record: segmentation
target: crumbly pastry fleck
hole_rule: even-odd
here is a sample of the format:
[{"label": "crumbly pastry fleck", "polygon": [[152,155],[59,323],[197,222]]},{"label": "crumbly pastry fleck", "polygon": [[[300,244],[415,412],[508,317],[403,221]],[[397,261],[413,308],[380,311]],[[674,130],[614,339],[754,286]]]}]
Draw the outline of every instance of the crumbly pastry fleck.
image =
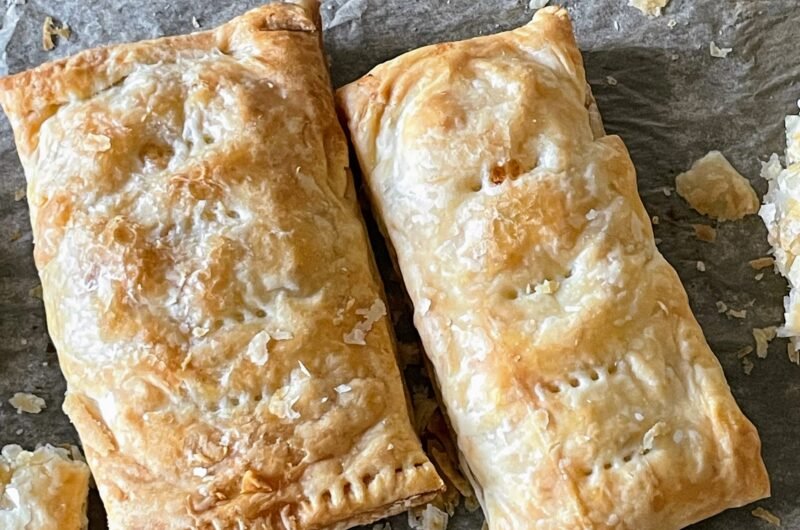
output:
[{"label": "crumbly pastry fleck", "polygon": [[755,270],[759,270],[770,267],[774,266],[775,262],[774,258],[766,256],[768,257],[762,257],[751,260],[748,262],[751,268]]},{"label": "crumbly pastry fleck", "polygon": [[19,201],[26,197],[26,192],[25,188],[20,188],[14,191],[14,201]]},{"label": "crumbly pastry fleck", "polygon": [[710,56],[717,58],[726,58],[733,50],[732,48],[720,47],[713,41],[710,41],[709,46]]},{"label": "crumbly pastry fleck", "polygon": [[709,225],[703,224],[692,224],[695,233],[695,237],[699,240],[706,242],[713,243],[716,239],[717,233],[716,229]]},{"label": "crumbly pastry fleck", "polygon": [[693,209],[716,220],[736,220],[748,215],[757,213],[759,206],[759,199],[748,180],[735,169],[719,151],[711,151],[693,164],[689,170],[676,176],[676,189],[678,194],[687,201]]},{"label": "crumbly pastry fleck", "polygon": [[758,358],[766,358],[768,351],[768,345],[770,341],[776,337],[777,330],[777,326],[769,326],[771,327],[759,328],[753,328],[752,332],[756,345],[756,354]]},{"label": "crumbly pastry fleck", "polygon": [[661,16],[663,8],[667,6],[670,0],[629,0],[628,5],[629,5],[637,9],[649,17],[656,17]]},{"label": "crumbly pastry fleck", "polygon": [[747,317],[747,310],[745,309],[736,310],[731,308],[726,311],[725,314],[731,318],[744,319]]},{"label": "crumbly pastry fleck", "polygon": [[697,261],[696,264],[696,269],[700,272],[705,272],[706,270],[706,266],[704,262],[702,261]]},{"label": "crumbly pastry fleck", "polygon": [[[740,411],[691,311],[678,277],[655,247],[651,222],[637,193],[635,171],[621,139],[604,133],[587,87],[580,55],[565,10],[546,6],[525,27],[496,35],[421,48],[384,63],[338,93],[372,205],[395,250],[401,274],[415,308],[415,322],[437,378],[465,473],[494,528],[603,528],[621,524],[639,530],[681,528],[720,511],[768,495],[769,487],[756,430]],[[560,282],[555,294],[525,295],[546,280]],[[418,310],[423,299],[434,300],[430,312]]]},{"label": "crumbly pastry fleck", "polygon": [[750,512],[755,517],[760,519],[772,525],[777,526],[781,526],[781,519],[768,510],[762,507],[757,507]]},{"label": "crumbly pastry fleck", "polygon": [[89,486],[90,473],[79,452],[73,445],[68,449],[46,445],[27,452],[17,445],[6,445],[0,452],[0,528],[7,530],[83,530],[88,523],[86,516],[86,504]]},{"label": "crumbly pastry fleck", "polygon": [[57,36],[63,39],[68,39],[71,33],[69,26],[65,23],[60,26],[56,26],[51,16],[47,16],[42,27],[42,46],[45,51],[49,51],[55,48],[55,42],[53,37]]},{"label": "crumbly pastry fleck", "polygon": [[8,401],[11,406],[15,408],[18,414],[24,413],[37,414],[46,408],[46,403],[44,399],[34,394],[25,392],[17,392]]},{"label": "crumbly pastry fleck", "polygon": [[[434,498],[444,486],[413,431],[377,276],[349,172],[346,139],[337,120],[320,35],[316,2],[265,5],[210,31],[92,50],[0,80],[0,101],[10,118],[28,183],[36,265],[40,273],[50,332],[69,386],[63,406],[79,432],[112,528],[343,528],[369,524]],[[365,345],[346,344],[342,338],[360,321]]]}]

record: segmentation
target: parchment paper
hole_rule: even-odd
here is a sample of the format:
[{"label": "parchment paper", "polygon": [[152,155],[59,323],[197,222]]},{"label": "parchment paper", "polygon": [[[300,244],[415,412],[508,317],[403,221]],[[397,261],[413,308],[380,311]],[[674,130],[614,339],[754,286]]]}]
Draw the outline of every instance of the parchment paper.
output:
[{"label": "parchment paper", "polygon": [[[770,528],[749,513],[760,505],[782,518],[782,528],[800,530],[800,369],[789,362],[784,339],[772,341],[767,359],[748,356],[755,366],[746,376],[736,352],[753,343],[751,328],[781,324],[785,281],[767,269],[760,282],[746,261],[767,254],[766,231],[757,215],[737,222],[716,223],[692,211],[674,192],[674,177],[711,149],[720,149],[763,195],[767,185],[758,177],[759,161],[784,148],[782,124],[784,114],[795,112],[800,92],[800,10],[795,0],[673,0],[661,18],[649,19],[620,0],[567,0],[592,86],[608,131],[624,138],[637,168],[641,195],[650,214],[659,218],[655,231],[660,250],[676,268],[687,289],[692,307],[721,363],[738,403],[759,429],[774,497],[741,509],[732,510],[697,525],[697,529]],[[39,284],[32,260],[31,232],[25,200],[14,201],[15,192],[25,186],[7,120],[0,121],[0,432],[0,444],[17,443],[30,448],[41,442],[78,443],[77,435],[60,408],[65,388],[53,346],[47,338],[42,302],[29,292]],[[492,33],[524,24],[533,14],[526,0],[460,0],[434,1],[392,0],[333,0],[324,2],[325,40],[336,86],[359,77],[377,63],[424,44]],[[194,31],[192,16],[206,29],[257,5],[259,0],[237,0],[201,3],[190,0],[31,0],[15,8],[20,17],[7,49],[7,68],[12,73],[92,46]],[[407,308],[379,237],[373,237],[387,284],[401,342],[415,341]],[[41,27],[46,15],[69,24],[74,34],[49,53],[41,49]],[[18,390],[45,397],[48,407],[39,415],[17,414],[7,401]],[[458,513],[450,522],[450,529],[479,530],[483,521],[479,513]],[[697,241],[691,223],[713,224],[719,232],[715,244]],[[91,500],[92,529],[105,529],[102,508],[95,492]],[[746,319],[731,318],[717,311],[718,300],[735,309],[747,309]],[[712,58],[709,52],[709,41],[734,50],[727,58]],[[405,515],[392,519],[392,529],[408,529]],[[698,271],[697,262],[702,260],[707,271]]]}]

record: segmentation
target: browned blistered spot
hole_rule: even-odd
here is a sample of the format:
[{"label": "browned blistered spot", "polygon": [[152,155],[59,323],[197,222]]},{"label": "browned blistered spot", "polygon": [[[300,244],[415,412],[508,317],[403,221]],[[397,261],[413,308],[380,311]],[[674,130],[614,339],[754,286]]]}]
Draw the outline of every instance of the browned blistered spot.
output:
[{"label": "browned blistered spot", "polygon": [[490,181],[494,184],[500,184],[507,179],[515,180],[522,172],[521,164],[515,159],[512,159],[504,163],[497,165],[490,170]]}]

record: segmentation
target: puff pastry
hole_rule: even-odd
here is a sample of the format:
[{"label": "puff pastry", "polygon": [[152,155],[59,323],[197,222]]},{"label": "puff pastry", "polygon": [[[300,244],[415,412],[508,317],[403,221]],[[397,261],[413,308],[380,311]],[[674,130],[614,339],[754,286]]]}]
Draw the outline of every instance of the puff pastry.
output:
[{"label": "puff pastry", "polygon": [[757,432],[739,409],[691,311],[678,276],[656,249],[650,223],[637,192],[634,169],[621,138],[604,134],[587,87],[581,59],[565,9],[545,7],[528,25],[508,33],[421,48],[379,66],[361,79],[342,88],[338,95],[376,213],[392,244],[415,310],[415,321],[434,369],[466,469],[478,492],[491,530],[586,528],[677,529],[722,510],[766,496],[770,492]]},{"label": "puff pastry", "polygon": [[346,140],[337,119],[318,28],[316,3],[302,5],[274,4],[255,9],[213,31],[93,50],[0,81],[0,99],[13,125],[18,151],[26,174],[37,265],[41,277],[49,327],[68,385],[64,408],[77,427],[113,528],[142,529],[190,528],[343,529],[394,513],[433,497],[443,485],[413,433],[383,298],[349,173]]},{"label": "puff pastry", "polygon": [[81,459],[74,459],[68,450],[47,445],[41,447],[32,452],[23,450],[19,445],[6,445],[0,453],[0,528],[7,530],[81,530],[87,526],[86,507],[90,474],[87,466]]},{"label": "puff pastry", "polygon": [[796,259],[800,251],[800,214],[796,205],[800,197],[800,116],[790,115],[785,118],[786,139],[785,168],[783,167],[777,154],[773,154],[767,163],[763,163],[761,175],[768,181],[769,187],[759,212],[768,230],[768,239],[773,248],[776,266],[780,273],[787,278],[790,288],[789,295],[784,298],[784,324],[778,330],[779,336],[790,337],[789,357],[792,362],[800,363],[800,356],[797,352],[800,348],[798,340],[800,336],[800,269],[795,265],[800,264]]}]

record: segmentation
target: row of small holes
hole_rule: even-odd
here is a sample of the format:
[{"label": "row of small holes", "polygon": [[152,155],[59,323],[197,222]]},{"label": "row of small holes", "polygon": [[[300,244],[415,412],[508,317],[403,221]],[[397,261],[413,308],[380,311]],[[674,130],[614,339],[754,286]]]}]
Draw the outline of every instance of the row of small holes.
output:
[{"label": "row of small holes", "polygon": [[[372,482],[376,479],[376,475],[372,475],[368,474],[363,476],[361,480],[365,487],[369,487]],[[321,496],[322,501],[326,503],[332,503],[332,495],[330,491],[324,491]],[[346,497],[352,495],[352,486],[348,481],[343,487],[343,495]],[[396,475],[404,473],[405,469],[400,467],[394,470]],[[415,463],[413,468],[418,469],[424,467],[426,463]]]},{"label": "row of small holes", "polygon": [[[626,455],[622,458],[622,462],[626,464],[630,462],[633,458],[636,452],[631,452]],[[590,476],[594,473],[594,469],[584,469],[581,473],[585,476]],[[605,462],[602,466],[604,470],[610,470],[613,466],[613,462]],[[647,455],[650,451],[646,449],[641,452],[642,455]]]},{"label": "row of small holes", "polygon": [[[559,393],[561,389],[556,382],[549,382],[544,385],[545,389],[552,393]],[[572,388],[577,388],[581,385],[581,381],[577,378],[573,376],[570,376],[567,381]],[[589,369],[589,378],[593,381],[599,381],[600,375],[598,371],[594,369]],[[607,369],[608,376],[616,374],[618,370],[616,364],[612,364]]]}]

